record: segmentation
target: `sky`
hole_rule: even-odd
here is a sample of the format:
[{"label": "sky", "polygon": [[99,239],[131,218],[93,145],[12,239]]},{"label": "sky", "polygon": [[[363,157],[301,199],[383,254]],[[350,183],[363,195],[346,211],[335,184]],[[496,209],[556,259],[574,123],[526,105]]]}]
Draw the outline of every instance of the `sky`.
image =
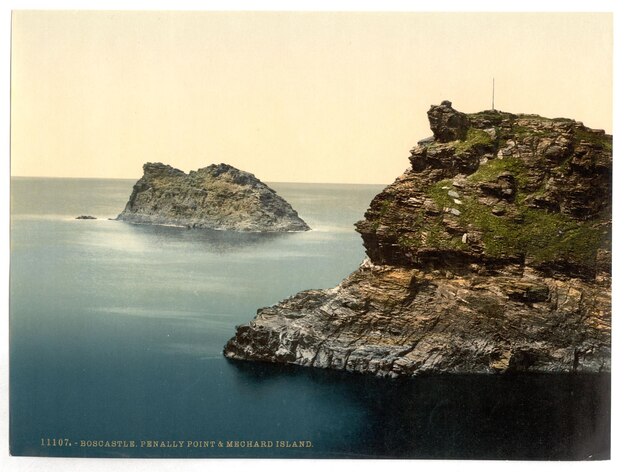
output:
[{"label": "sky", "polygon": [[431,135],[425,111],[447,98],[458,111],[475,112],[491,108],[492,78],[495,78],[495,108],[514,113],[535,113],[549,117],[569,117],[612,133],[612,14],[606,13],[466,13],[182,12],[13,11],[11,62],[11,176],[118,178],[140,178],[144,162],[163,162],[188,172],[221,161],[250,172],[267,182],[390,183],[409,166],[408,153],[418,140]]}]

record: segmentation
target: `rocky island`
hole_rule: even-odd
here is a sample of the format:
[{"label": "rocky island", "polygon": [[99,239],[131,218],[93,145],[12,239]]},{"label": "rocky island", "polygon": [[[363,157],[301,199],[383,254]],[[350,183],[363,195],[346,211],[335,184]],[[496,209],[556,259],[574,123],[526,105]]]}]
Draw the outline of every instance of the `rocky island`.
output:
[{"label": "rocky island", "polygon": [[361,266],[333,289],[304,291],[271,307],[259,309],[252,322],[238,327],[235,336],[225,345],[224,356],[233,359],[285,363],[374,374],[385,377],[414,376],[426,373],[570,372],[610,372],[611,302],[611,203],[612,137],[599,130],[590,129],[575,120],[491,111],[469,114],[457,112],[447,100],[427,111],[434,136],[421,141],[411,151],[409,169],[373,199],[363,221],[356,223],[368,256]]},{"label": "rocky island", "polygon": [[277,232],[306,231],[310,229],[291,206],[273,190],[250,173],[242,171],[226,164],[213,165],[193,171],[188,174],[163,163],[146,163],[143,167],[144,174],[134,186],[129,200],[125,208],[116,219],[137,224],[167,225],[194,228],[256,232]]}]

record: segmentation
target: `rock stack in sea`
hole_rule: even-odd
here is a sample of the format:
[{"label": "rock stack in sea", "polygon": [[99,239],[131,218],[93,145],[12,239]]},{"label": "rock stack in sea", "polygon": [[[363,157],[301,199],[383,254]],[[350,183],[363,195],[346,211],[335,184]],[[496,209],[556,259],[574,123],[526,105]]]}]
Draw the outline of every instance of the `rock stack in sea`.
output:
[{"label": "rock stack in sea", "polygon": [[425,373],[571,372],[610,372],[611,296],[611,203],[612,137],[599,130],[590,129],[575,120],[491,111],[464,115],[446,101],[427,112],[434,136],[421,141],[411,151],[409,169],[373,199],[364,219],[355,225],[362,236],[367,256],[364,264],[333,289],[304,291],[271,307],[259,309],[252,322],[238,327],[235,336],[227,344],[223,353],[230,359],[277,362],[376,374],[385,377],[413,376]]},{"label": "rock stack in sea", "polygon": [[129,201],[117,220],[140,224],[169,225],[196,228],[256,232],[272,232],[305,231],[310,229],[291,206],[272,189],[251,174],[237,169],[227,164],[212,165],[187,174],[180,170],[161,163],[146,163],[143,167],[144,175],[134,186]]}]

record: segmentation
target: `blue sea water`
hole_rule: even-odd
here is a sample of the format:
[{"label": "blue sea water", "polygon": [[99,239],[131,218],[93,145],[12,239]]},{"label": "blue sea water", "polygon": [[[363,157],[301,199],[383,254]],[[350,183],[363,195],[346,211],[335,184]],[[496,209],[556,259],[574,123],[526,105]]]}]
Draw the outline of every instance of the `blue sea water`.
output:
[{"label": "blue sea water", "polygon": [[[361,457],[560,459],[608,458],[609,449],[610,376],[527,375],[523,376],[433,376],[410,380],[384,380],[353,374],[267,364],[227,361],[221,351],[237,325],[249,321],[259,307],[271,305],[304,289],[333,287],[357,267],[366,254],[353,227],[382,186],[371,185],[271,184],[314,230],[306,233],[258,234],[134,225],[110,220],[122,210],[135,182],[128,180],[12,178],[11,197],[10,386],[10,442],[13,455],[112,457]],[[136,441],[136,447],[87,447],[88,441]],[[235,441],[265,441],[273,447],[235,447]],[[190,441],[214,441],[214,447],[187,447]],[[94,215],[97,220],[75,220],[77,215]],[[148,441],[165,441],[160,447],[145,447]],[[310,447],[277,447],[282,442]]]}]

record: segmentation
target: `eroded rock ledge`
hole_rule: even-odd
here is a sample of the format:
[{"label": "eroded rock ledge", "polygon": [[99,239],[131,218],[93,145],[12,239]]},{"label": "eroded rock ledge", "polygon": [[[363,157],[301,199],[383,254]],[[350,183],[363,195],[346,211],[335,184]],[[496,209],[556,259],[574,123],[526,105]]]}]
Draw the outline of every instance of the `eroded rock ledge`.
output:
[{"label": "eroded rock ledge", "polygon": [[143,165],[144,175],[134,186],[129,201],[117,220],[140,224],[167,225],[225,230],[262,232],[305,231],[310,229],[291,206],[272,189],[251,174],[237,169],[227,164],[212,165],[187,174],[182,171],[161,163],[147,163]]},{"label": "eroded rock ledge", "polygon": [[602,131],[592,130],[575,121],[490,111],[467,115],[454,110],[448,101],[427,112],[435,138],[423,140],[410,152],[411,167],[373,200],[364,220],[357,223],[368,257],[363,265],[334,289],[304,291],[274,306],[261,309],[249,324],[242,325],[223,351],[228,358],[286,363],[370,373],[382,376],[410,376],[431,372],[486,373],[521,371],[560,372],[610,372],[611,196],[612,139]]}]

